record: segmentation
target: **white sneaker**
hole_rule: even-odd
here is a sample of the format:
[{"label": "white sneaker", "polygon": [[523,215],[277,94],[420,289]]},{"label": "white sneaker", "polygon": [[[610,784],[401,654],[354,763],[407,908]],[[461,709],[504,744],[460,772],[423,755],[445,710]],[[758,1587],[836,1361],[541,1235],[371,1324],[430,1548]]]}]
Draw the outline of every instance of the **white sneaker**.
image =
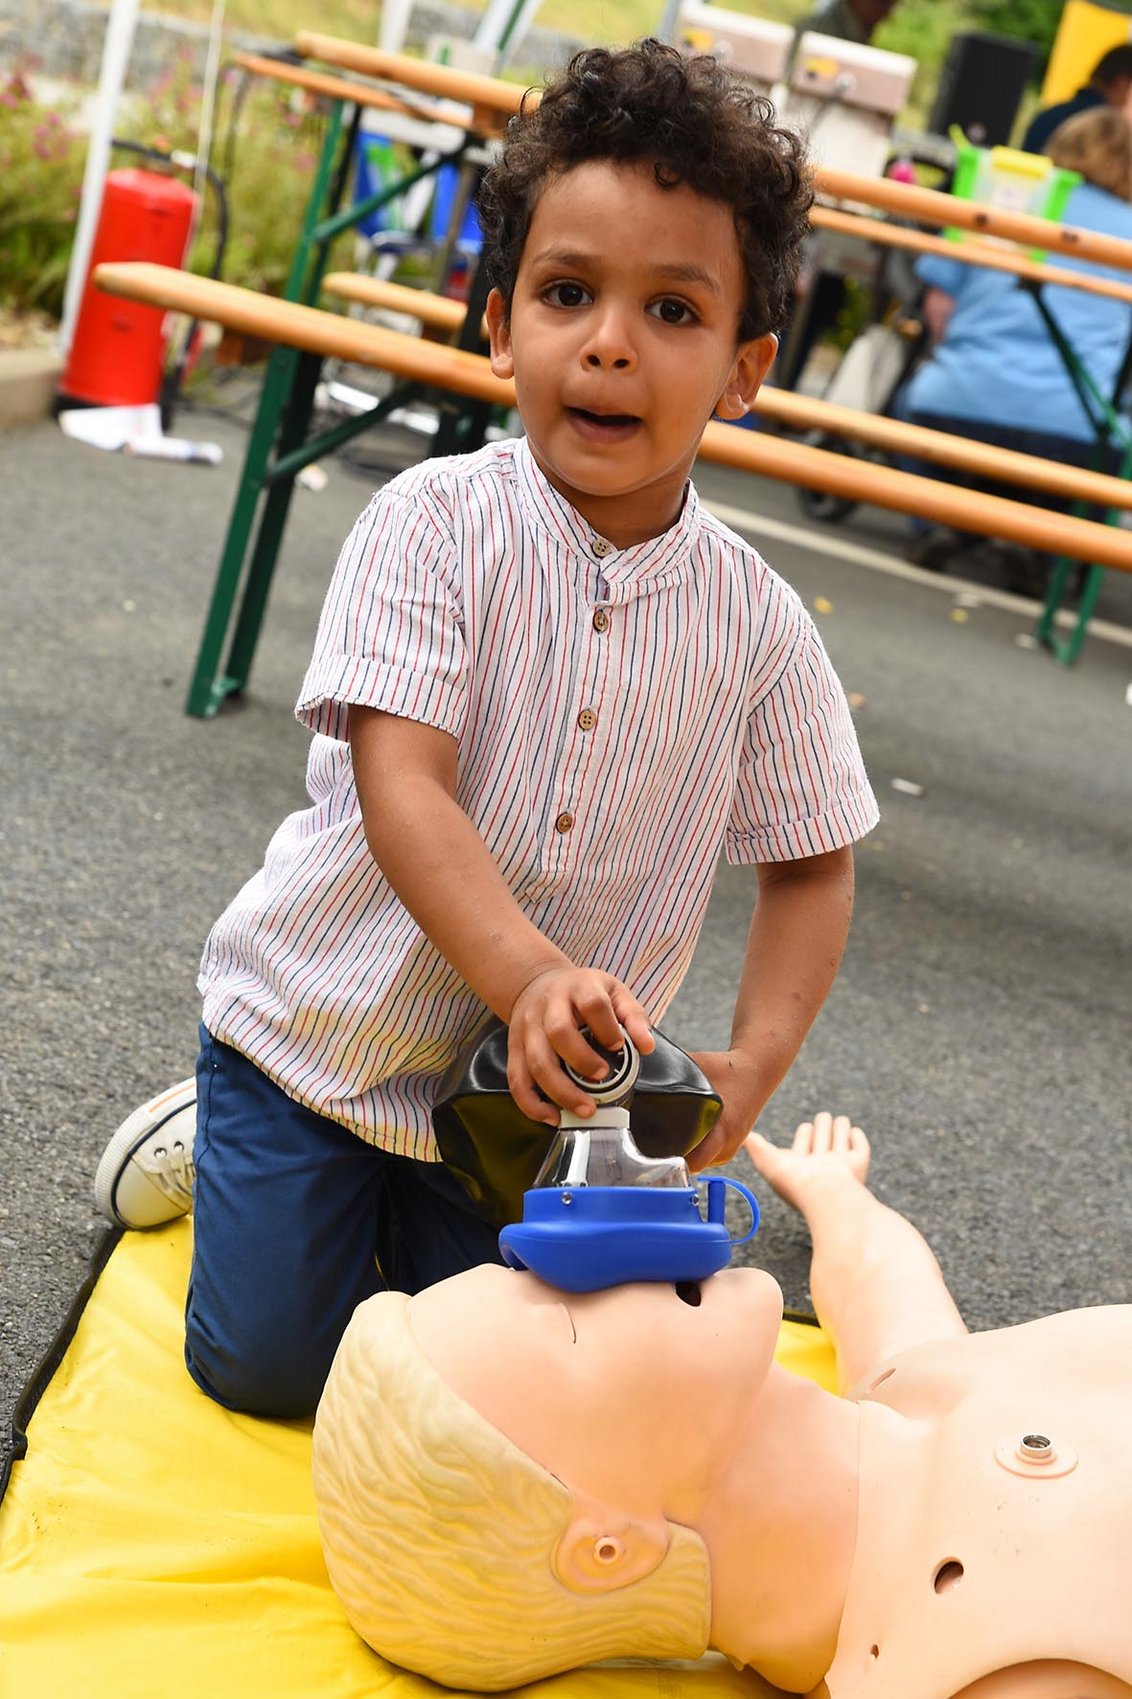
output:
[{"label": "white sneaker", "polygon": [[194,1173],[192,1154],[196,1120],[196,1080],[192,1077],[168,1089],[136,1110],[114,1133],[99,1163],[94,1184],[95,1207],[113,1223],[129,1228],[150,1228],[175,1219],[191,1211]]}]

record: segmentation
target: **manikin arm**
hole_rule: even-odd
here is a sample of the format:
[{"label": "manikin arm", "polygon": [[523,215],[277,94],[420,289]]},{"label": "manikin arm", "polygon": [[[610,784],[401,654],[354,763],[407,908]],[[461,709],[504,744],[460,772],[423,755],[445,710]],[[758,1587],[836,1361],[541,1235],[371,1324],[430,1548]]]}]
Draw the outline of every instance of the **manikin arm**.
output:
[{"label": "manikin arm", "polygon": [[818,1319],[835,1344],[841,1391],[861,1395],[895,1353],[915,1345],[960,1336],[967,1330],[946,1287],[936,1258],[913,1224],[874,1198],[865,1185],[870,1155],[868,1140],[848,1119],[823,1112],[798,1127],[791,1150],[778,1149],[754,1133],[745,1145],[760,1175],[805,1218],[812,1237],[811,1292]]}]

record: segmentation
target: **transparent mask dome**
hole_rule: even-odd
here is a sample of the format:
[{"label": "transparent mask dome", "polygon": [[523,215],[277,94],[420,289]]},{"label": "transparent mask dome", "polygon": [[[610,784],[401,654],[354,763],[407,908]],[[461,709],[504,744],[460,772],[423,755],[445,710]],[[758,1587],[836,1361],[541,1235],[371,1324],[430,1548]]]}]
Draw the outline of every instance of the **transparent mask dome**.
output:
[{"label": "transparent mask dome", "polygon": [[553,1187],[616,1186],[687,1188],[693,1184],[684,1157],[649,1158],[641,1153],[631,1135],[628,1113],[622,1110],[599,1110],[597,1122],[579,1123],[566,1114],[561,1127],[556,1131],[549,1151],[533,1183],[535,1188]]}]

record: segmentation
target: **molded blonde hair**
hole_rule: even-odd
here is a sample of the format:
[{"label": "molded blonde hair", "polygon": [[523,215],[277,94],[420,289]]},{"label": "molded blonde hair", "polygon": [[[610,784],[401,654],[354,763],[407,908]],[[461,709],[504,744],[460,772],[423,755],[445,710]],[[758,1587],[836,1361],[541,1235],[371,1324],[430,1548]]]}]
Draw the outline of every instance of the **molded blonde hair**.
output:
[{"label": "molded blonde hair", "polygon": [[382,1293],[358,1306],[339,1347],[319,1407],[314,1430],[314,1484],[326,1564],[333,1585],[358,1635],[386,1658],[447,1685],[482,1690],[503,1689],[608,1657],[697,1658],[706,1650],[710,1624],[710,1581],[707,1551],[697,1534],[670,1522],[668,1551],[652,1575],[607,1592],[576,1594],[555,1577],[551,1560],[573,1513],[571,1493],[449,1389],[413,1338],[404,1294]]},{"label": "molded blonde hair", "polygon": [[1113,108],[1105,106],[1077,114],[1059,126],[1047,141],[1045,151],[1057,166],[1079,172],[1089,183],[1106,190],[1126,201],[1132,201],[1132,126],[1122,113]]}]

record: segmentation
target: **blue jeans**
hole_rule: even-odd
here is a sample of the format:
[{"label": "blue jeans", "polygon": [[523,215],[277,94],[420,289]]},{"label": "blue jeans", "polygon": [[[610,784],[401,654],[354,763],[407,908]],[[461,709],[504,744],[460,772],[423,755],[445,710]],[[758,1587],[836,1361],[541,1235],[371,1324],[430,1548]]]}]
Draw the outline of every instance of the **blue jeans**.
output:
[{"label": "blue jeans", "polygon": [[443,1165],[381,1152],[338,1124],[296,1103],[238,1051],[215,1039],[202,1026],[195,1144],[194,1252],[186,1312],[186,1362],[191,1376],[209,1396],[228,1408],[285,1419],[313,1414],[342,1333],[356,1305],[383,1288],[413,1292],[479,1263],[500,1261],[496,1230],[479,1217],[457,1181]]}]

